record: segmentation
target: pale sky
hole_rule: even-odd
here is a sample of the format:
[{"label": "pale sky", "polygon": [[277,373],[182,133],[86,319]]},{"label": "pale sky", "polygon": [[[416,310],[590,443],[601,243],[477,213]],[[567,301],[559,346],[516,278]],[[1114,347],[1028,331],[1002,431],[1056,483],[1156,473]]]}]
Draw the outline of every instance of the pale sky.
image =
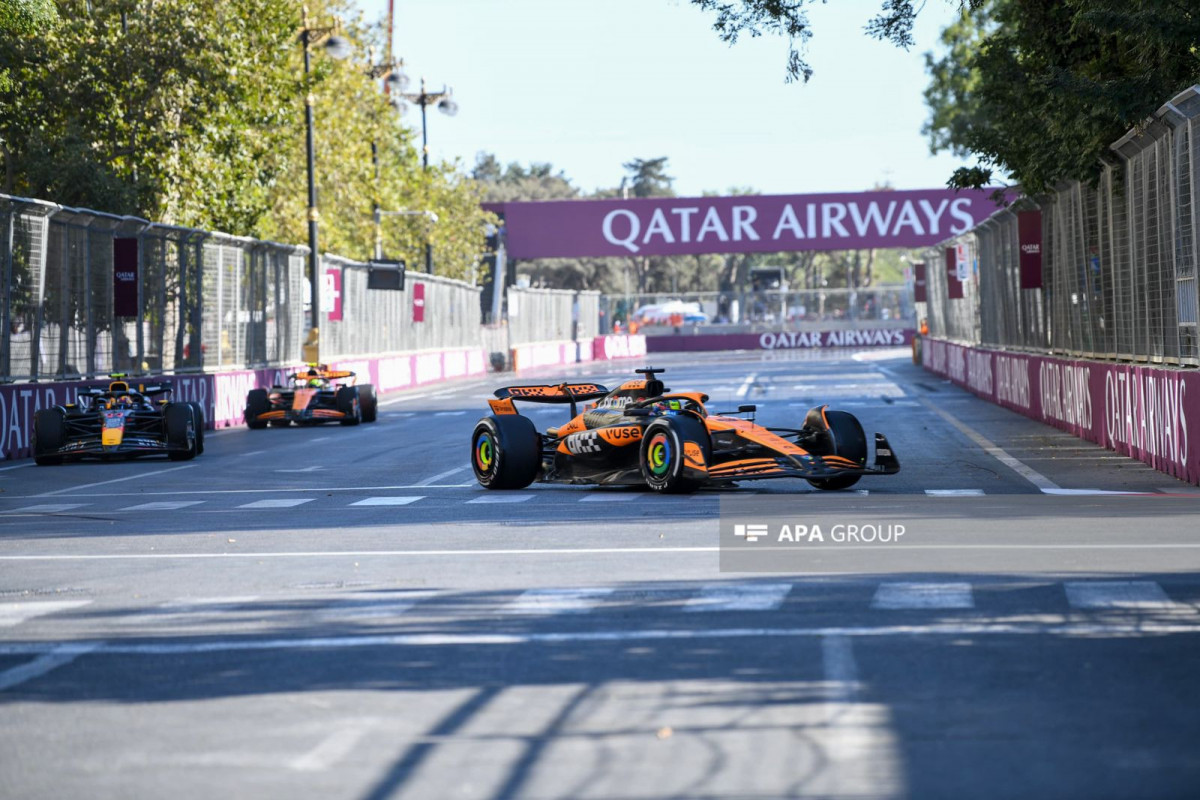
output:
[{"label": "pale sky", "polygon": [[[779,37],[744,38],[732,47],[721,42],[711,27],[713,17],[684,0],[395,0],[395,55],[404,60],[412,92],[423,75],[432,91],[450,85],[461,110],[453,119],[429,109],[431,158],[459,161],[468,170],[479,151],[492,152],[502,162],[549,162],[585,191],[619,184],[623,161],[666,156],[677,194],[686,196],[744,186],[765,194],[858,191],[886,181],[900,189],[940,188],[960,161],[946,154],[931,156],[920,129],[928,114],[921,95],[928,82],[922,53],[940,50],[937,36],[957,13],[958,0],[925,0],[910,52],[870,38],[862,30],[879,6],[879,0],[838,0],[809,7],[814,32],[806,56],[815,73],[809,83],[784,83],[787,41]],[[388,0],[356,0],[368,20],[384,18]],[[406,123],[420,130],[419,109],[410,106]]]}]

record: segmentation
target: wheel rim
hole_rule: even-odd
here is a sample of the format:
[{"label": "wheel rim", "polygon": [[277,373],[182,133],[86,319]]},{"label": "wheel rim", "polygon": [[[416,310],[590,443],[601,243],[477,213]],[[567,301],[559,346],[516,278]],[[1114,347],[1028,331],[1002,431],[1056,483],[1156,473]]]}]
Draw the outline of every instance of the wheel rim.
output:
[{"label": "wheel rim", "polygon": [[475,465],[478,472],[485,475],[490,473],[495,463],[495,448],[493,439],[489,432],[483,432],[476,441],[474,452]]},{"label": "wheel rim", "polygon": [[646,453],[647,466],[653,478],[664,478],[670,469],[671,459],[671,443],[665,432],[657,432],[650,438]]}]

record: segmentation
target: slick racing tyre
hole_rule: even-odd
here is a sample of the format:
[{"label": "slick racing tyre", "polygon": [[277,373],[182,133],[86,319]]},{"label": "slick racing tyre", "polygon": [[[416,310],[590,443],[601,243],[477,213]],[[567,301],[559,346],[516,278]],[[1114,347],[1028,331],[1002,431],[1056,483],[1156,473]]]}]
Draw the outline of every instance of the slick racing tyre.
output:
[{"label": "slick racing tyre", "polygon": [[356,387],[343,386],[338,388],[335,397],[336,409],[346,415],[340,420],[340,424],[349,426],[358,425],[362,420],[362,406]]},{"label": "slick racing tyre", "polygon": [[199,455],[204,452],[204,439],[206,419],[203,408],[200,403],[194,402],[188,402],[187,405],[192,408],[195,427],[196,445],[196,454]]},{"label": "slick racing tyre", "polygon": [[247,426],[251,429],[262,429],[266,427],[267,421],[257,419],[262,414],[268,412],[271,408],[269,397],[266,389],[258,388],[248,392],[244,415]]},{"label": "slick racing tyre", "polygon": [[56,450],[64,444],[65,434],[65,418],[64,409],[57,407],[53,407],[35,412],[34,425],[33,450],[35,457],[35,463],[40,466],[61,464],[63,460],[62,455],[42,455],[46,452]]},{"label": "slick racing tyre", "polygon": [[166,439],[169,446],[182,449],[172,449],[168,454],[169,459],[173,461],[192,460],[198,453],[198,439],[195,426],[194,411],[187,403],[170,403],[164,409],[163,414]]},{"label": "slick racing tyre", "polygon": [[377,399],[372,384],[363,384],[358,387],[359,399],[362,422],[367,423],[375,422],[377,418]]},{"label": "slick racing tyre", "polygon": [[533,423],[523,415],[491,415],[480,420],[473,433],[471,451],[472,467],[477,480],[485,488],[498,490],[523,488],[529,485],[537,478],[541,464],[541,452],[540,437]]},{"label": "slick racing tyre", "polygon": [[[857,418],[848,412],[833,410],[826,410],[825,415],[834,444],[834,454],[850,460],[861,466],[867,463],[867,440],[862,427]],[[850,488],[859,481],[861,475],[845,475],[830,478],[808,479],[810,485],[823,490],[838,490]]]},{"label": "slick racing tyre", "polygon": [[710,460],[709,434],[702,423],[688,417],[664,417],[655,420],[647,427],[643,435],[639,459],[642,475],[651,490],[664,493],[690,493],[700,486],[701,482],[685,476],[685,445],[690,442],[699,446],[706,465]]}]

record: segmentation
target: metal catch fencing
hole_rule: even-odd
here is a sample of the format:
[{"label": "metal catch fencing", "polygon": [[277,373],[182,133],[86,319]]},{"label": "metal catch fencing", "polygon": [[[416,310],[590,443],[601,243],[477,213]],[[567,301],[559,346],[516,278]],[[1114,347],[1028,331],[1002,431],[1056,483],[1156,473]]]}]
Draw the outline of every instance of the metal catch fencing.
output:
[{"label": "metal catch fencing", "polygon": [[513,286],[506,290],[508,334],[510,346],[545,341],[585,340],[596,336],[599,332],[600,294],[594,291],[578,291],[541,289]]},{"label": "metal catch fencing", "polygon": [[[929,252],[927,316],[932,334],[971,343],[1099,359],[1200,366],[1196,258],[1200,228],[1200,87],[1192,87],[1176,96],[1141,127],[1130,132],[1111,146],[1117,163],[1102,165],[1094,185],[1070,183],[1048,196],[1023,198],[945,246],[966,243],[975,255],[968,280],[961,282],[963,298],[951,299],[943,249]],[[1022,247],[1029,257],[1035,244],[1040,245],[1041,279],[1022,283]],[[1018,224],[1019,214],[1040,211],[1040,237],[1036,243]]]},{"label": "metal catch fencing", "polygon": [[746,332],[850,329],[861,327],[914,326],[915,314],[911,288],[906,286],[880,286],[856,289],[773,290],[738,292],[667,293],[636,295],[606,295],[601,305],[602,323],[608,332],[629,330],[632,322],[638,331],[647,334],[673,333],[675,329],[702,326],[710,332]]}]

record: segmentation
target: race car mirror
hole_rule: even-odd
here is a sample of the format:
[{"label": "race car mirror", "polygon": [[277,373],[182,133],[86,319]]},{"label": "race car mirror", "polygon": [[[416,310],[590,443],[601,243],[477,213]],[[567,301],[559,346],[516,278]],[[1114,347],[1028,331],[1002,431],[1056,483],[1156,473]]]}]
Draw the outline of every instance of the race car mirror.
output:
[{"label": "race car mirror", "polygon": [[403,291],[405,287],[405,277],[406,267],[404,261],[370,261],[368,265],[368,274],[367,289],[372,290],[386,290]]},{"label": "race car mirror", "polygon": [[624,411],[624,416],[651,416],[653,412],[650,408],[640,407],[627,407]]},{"label": "race car mirror", "polygon": [[757,406],[753,404],[746,404],[738,406],[738,413],[753,413],[757,411]]}]

